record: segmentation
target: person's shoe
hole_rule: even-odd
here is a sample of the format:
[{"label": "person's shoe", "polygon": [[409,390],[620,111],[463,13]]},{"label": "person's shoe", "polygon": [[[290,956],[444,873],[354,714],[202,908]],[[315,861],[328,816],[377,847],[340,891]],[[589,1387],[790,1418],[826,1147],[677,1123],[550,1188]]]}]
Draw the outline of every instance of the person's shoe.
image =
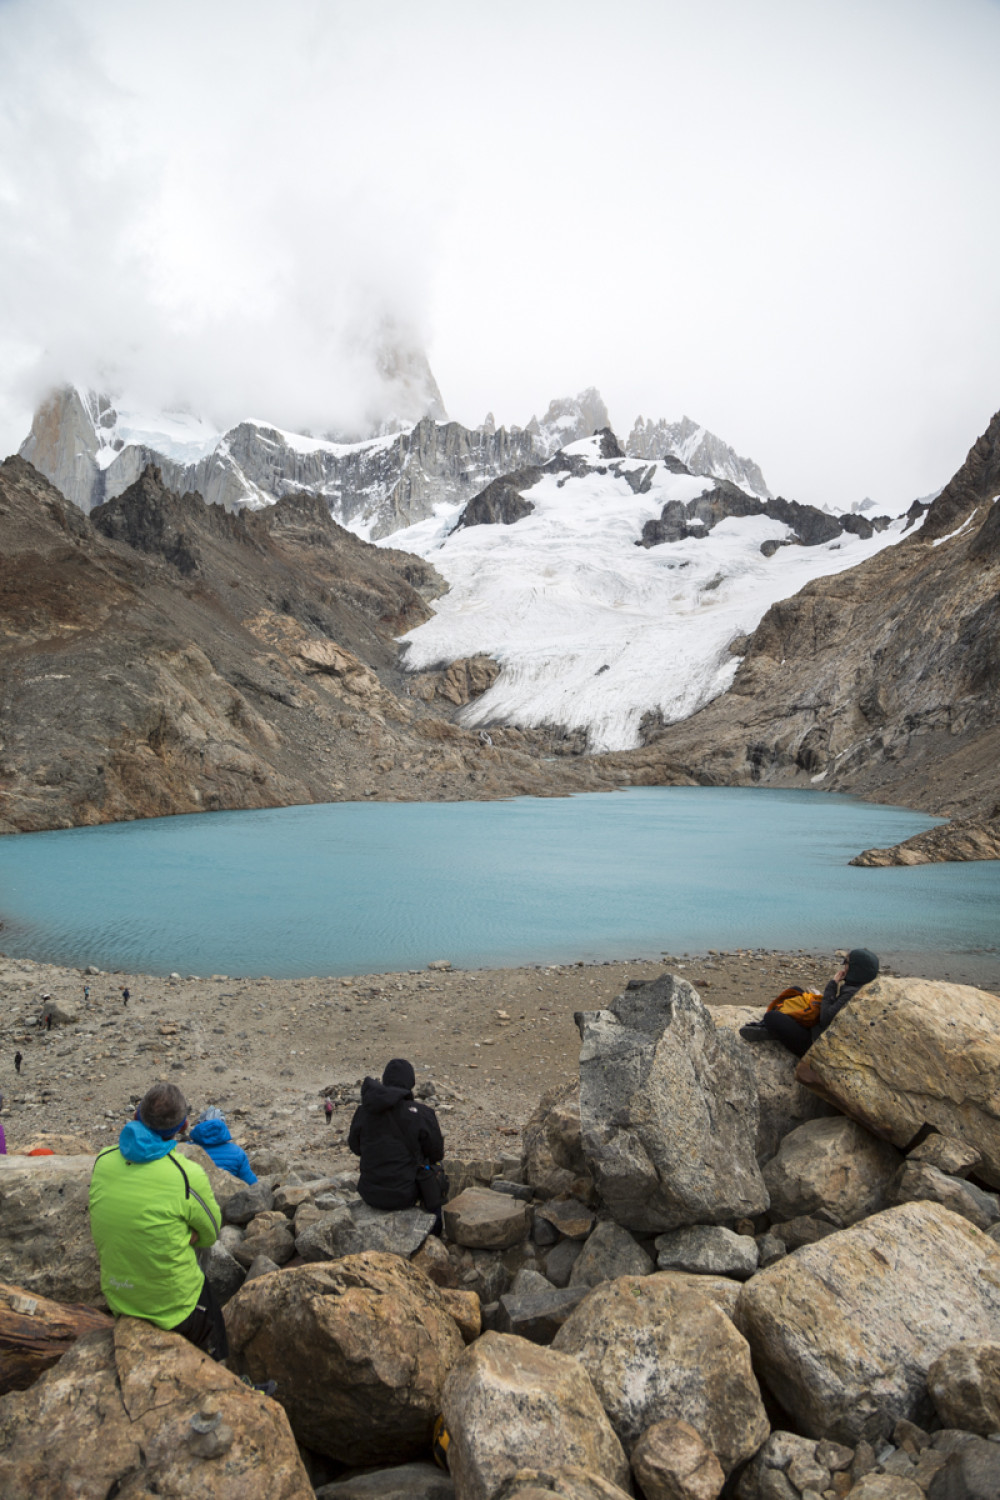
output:
[{"label": "person's shoe", "polygon": [[740,1028],[739,1035],[745,1040],[752,1043],[765,1042],[772,1039],[772,1032],[761,1022],[752,1022]]},{"label": "person's shoe", "polygon": [[270,1398],[274,1399],[277,1389],[277,1380],[270,1379],[263,1382],[255,1383],[252,1388]]}]

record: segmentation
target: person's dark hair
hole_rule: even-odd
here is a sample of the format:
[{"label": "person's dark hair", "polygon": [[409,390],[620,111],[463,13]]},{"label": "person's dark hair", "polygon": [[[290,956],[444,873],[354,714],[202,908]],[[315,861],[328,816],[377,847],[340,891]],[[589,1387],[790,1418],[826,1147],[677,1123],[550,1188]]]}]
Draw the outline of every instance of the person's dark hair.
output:
[{"label": "person's dark hair", "polygon": [[864,948],[851,949],[847,957],[847,971],[844,982],[846,985],[859,986],[869,983],[877,977],[880,969],[880,961],[872,951]]},{"label": "person's dark hair", "polygon": [[172,1133],[181,1127],[188,1113],[188,1105],[180,1089],[175,1085],[168,1083],[156,1083],[149,1089],[140,1102],[138,1113],[139,1119],[153,1131]]},{"label": "person's dark hair", "polygon": [[382,1083],[387,1086],[392,1086],[412,1090],[415,1082],[415,1073],[413,1067],[406,1059],[392,1059],[387,1065],[382,1076]]}]

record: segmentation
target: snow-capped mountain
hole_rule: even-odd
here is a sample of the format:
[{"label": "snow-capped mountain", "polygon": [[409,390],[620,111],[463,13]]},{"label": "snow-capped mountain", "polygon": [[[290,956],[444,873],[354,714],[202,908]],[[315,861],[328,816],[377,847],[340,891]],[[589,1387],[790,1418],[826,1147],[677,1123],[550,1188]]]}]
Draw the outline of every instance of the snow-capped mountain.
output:
[{"label": "snow-capped mountain", "polygon": [[[605,404],[595,388],[552,403],[542,420],[533,418],[526,428],[497,428],[491,417],[475,430],[447,420],[433,376],[421,366],[402,384],[412,402],[421,399],[427,413],[412,425],[353,442],[287,431],[264,421],[246,420],[223,432],[190,413],[148,413],[127,402],[68,386],[56,391],[35,413],[30,434],[18,451],[69,499],[86,512],[126,491],[150,462],[161,469],[165,485],[179,493],[195,492],[229,510],[261,507],[293,493],[314,493],[326,498],[334,519],[368,539],[381,539],[430,516],[440,504],[461,505],[498,477],[523,466],[546,461],[560,448],[609,425]],[[744,464],[727,444],[698,428],[703,437],[684,461],[691,470],[724,479],[739,475]],[[753,493],[768,494],[756,465],[752,465],[760,482],[747,485]],[[385,378],[402,379],[394,365]]]},{"label": "snow-capped mountain", "polygon": [[[457,525],[462,506],[442,504],[433,517],[408,528],[405,547],[433,563],[451,587],[434,605],[434,618],[405,636],[406,666],[413,671],[480,653],[494,658],[503,668],[495,684],[462,712],[465,724],[561,725],[584,732],[591,751],[628,749],[639,743],[641,721],[650,714],[670,723],[691,714],[729,687],[736,672],[740,643],[773,602],[793,594],[812,578],[845,570],[899,540],[906,522],[902,517],[878,529],[849,516],[862,535],[843,530],[815,545],[801,545],[791,524],[766,514],[725,515],[714,524],[698,519],[701,497],[720,490],[702,476],[679,472],[680,465],[631,457],[609,458],[606,437],[599,435],[568,445],[546,469],[526,474],[515,521]],[[640,546],[645,526],[678,507],[691,517],[688,536]]]},{"label": "snow-capped mountain", "polygon": [[651,459],[662,459],[671,455],[681,460],[693,473],[710,474],[730,481],[749,493],[765,498],[771,495],[758,465],[751,459],[738,456],[729,445],[686,416],[679,422],[649,421],[639,416],[624,446],[627,455]]}]

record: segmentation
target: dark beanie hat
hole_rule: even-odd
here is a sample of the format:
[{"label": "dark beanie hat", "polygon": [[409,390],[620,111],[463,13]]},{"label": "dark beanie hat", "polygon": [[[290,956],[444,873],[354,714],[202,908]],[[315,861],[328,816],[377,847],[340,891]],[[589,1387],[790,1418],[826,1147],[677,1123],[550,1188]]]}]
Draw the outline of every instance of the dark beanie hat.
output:
[{"label": "dark beanie hat", "polygon": [[845,977],[845,984],[857,987],[869,983],[878,976],[880,965],[878,957],[867,948],[850,949],[847,960],[847,973]]},{"label": "dark beanie hat", "polygon": [[392,1059],[387,1065],[382,1076],[382,1083],[387,1086],[399,1087],[409,1090],[413,1088],[415,1081],[415,1073],[411,1064],[403,1059]]}]

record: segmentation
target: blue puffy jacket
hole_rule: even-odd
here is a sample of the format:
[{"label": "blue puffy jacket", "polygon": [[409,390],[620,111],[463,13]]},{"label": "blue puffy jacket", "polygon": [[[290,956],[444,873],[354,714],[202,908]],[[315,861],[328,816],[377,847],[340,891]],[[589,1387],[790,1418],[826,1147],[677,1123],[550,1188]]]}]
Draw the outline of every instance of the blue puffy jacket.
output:
[{"label": "blue puffy jacket", "polygon": [[220,1118],[200,1121],[190,1132],[190,1140],[206,1151],[217,1166],[229,1172],[250,1185],[258,1180],[250,1165],[246,1152],[233,1142],[224,1120]]}]

